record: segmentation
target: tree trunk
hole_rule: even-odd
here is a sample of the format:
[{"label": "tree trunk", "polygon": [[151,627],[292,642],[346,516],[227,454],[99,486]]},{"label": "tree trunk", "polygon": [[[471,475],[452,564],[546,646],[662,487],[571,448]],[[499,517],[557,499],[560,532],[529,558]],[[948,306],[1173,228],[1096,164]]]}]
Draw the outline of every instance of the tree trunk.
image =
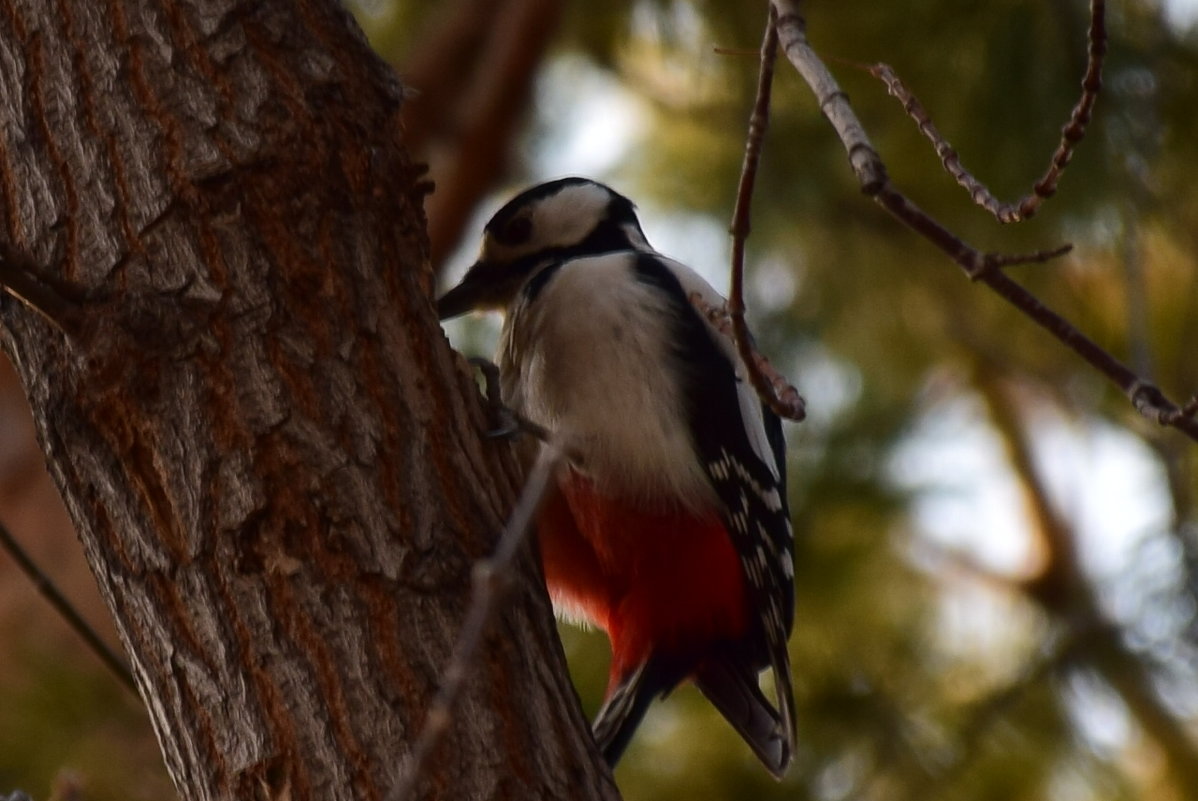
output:
[{"label": "tree trunk", "polygon": [[[26,387],[48,460],[130,657],[172,776],[184,798],[382,799],[394,782],[447,661],[468,601],[470,566],[492,546],[516,490],[508,447],[480,439],[486,421],[434,318],[418,170],[405,158],[396,121],[402,90],[341,8],[327,0],[173,2],[0,0],[0,188],[4,242],[38,268],[51,305],[23,294],[59,320],[54,324],[8,294],[0,298],[0,336]],[[419,790],[425,798],[614,798],[578,708],[532,557],[524,557],[510,598],[472,669],[449,734],[428,765]]]}]

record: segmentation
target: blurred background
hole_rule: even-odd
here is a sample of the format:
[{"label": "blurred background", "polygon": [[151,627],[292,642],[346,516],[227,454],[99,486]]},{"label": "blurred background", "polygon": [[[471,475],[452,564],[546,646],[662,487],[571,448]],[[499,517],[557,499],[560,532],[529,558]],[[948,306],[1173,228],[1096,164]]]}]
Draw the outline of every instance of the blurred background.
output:
[{"label": "blurred background", "polygon": [[[791,645],[800,714],[800,749],[787,781],[775,783],[694,689],[684,688],[653,709],[616,775],[629,801],[680,799],[1191,801],[1198,794],[1198,445],[1145,423],[1108,382],[860,195],[840,146],[792,69],[780,62],[749,242],[749,307],[760,347],[808,398],[809,420],[788,428],[791,501],[798,535],[796,629]],[[1005,228],[968,202],[897,103],[858,65],[882,60],[894,66],[974,173],[1006,201],[1022,196],[1042,173],[1079,90],[1088,17],[1082,0],[915,0],[899,3],[805,3],[811,41],[837,75],[901,189],[976,247],[1010,253],[1074,243],[1067,258],[1010,271],[1047,303],[1180,402],[1198,390],[1198,158],[1198,8],[1192,0],[1124,0],[1109,8],[1110,52],[1094,122],[1053,198],[1032,222]],[[729,223],[755,81],[765,4],[730,0],[624,0],[602,4],[545,0],[350,1],[366,33],[414,92],[404,112],[407,144],[438,184],[427,204],[434,259],[446,285],[472,260],[482,224],[506,197],[532,182],[574,173],[597,177],[638,201],[649,241],[726,288]],[[81,789],[87,799],[172,798],[144,712],[54,615],[5,554],[0,556],[0,793],[19,786],[40,797]],[[28,410],[7,364],[0,359],[0,516],[111,643],[115,636],[32,436]],[[598,706],[608,666],[604,638],[564,626],[563,640],[587,714]],[[479,318],[454,324],[450,340],[469,353],[490,353],[498,322]]]}]

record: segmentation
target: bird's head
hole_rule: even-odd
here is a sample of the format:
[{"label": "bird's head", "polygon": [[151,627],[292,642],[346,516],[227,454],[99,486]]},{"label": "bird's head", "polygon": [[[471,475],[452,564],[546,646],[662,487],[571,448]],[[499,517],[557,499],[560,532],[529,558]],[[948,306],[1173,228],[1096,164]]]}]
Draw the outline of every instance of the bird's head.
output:
[{"label": "bird's head", "polygon": [[621,250],[649,250],[631,201],[604,185],[588,179],[571,177],[540,184],[524,191],[501,208],[485,226],[480,256],[459,284],[444,294],[437,303],[440,319],[453,317],[475,309],[502,309],[508,306],[524,283],[543,268],[563,260]]}]

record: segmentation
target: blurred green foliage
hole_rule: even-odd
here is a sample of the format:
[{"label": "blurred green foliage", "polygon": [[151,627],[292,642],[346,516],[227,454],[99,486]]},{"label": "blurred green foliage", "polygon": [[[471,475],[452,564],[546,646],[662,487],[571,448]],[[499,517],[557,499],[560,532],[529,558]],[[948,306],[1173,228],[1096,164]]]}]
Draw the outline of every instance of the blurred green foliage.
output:
[{"label": "blurred green foliage", "polygon": [[26,678],[22,681],[10,681],[15,672],[12,666],[5,670],[3,701],[0,705],[0,795],[19,788],[36,798],[69,797],[72,788],[88,799],[122,799],[152,801],[175,796],[161,763],[161,755],[149,728],[148,715],[138,699],[86,654],[73,659],[82,649],[64,649],[61,643],[20,642],[14,649],[9,642],[4,661],[19,665]]}]

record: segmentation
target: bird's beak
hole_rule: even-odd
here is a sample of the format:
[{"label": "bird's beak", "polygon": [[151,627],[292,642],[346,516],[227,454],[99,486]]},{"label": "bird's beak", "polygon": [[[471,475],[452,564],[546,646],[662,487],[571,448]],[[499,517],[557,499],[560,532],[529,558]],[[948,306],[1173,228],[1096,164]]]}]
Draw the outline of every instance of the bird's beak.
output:
[{"label": "bird's beak", "polygon": [[477,262],[467,272],[460,283],[446,292],[437,302],[438,315],[440,320],[446,320],[466,313],[478,307],[484,300],[486,282],[479,279],[480,272],[486,273],[481,269],[483,262]]}]

